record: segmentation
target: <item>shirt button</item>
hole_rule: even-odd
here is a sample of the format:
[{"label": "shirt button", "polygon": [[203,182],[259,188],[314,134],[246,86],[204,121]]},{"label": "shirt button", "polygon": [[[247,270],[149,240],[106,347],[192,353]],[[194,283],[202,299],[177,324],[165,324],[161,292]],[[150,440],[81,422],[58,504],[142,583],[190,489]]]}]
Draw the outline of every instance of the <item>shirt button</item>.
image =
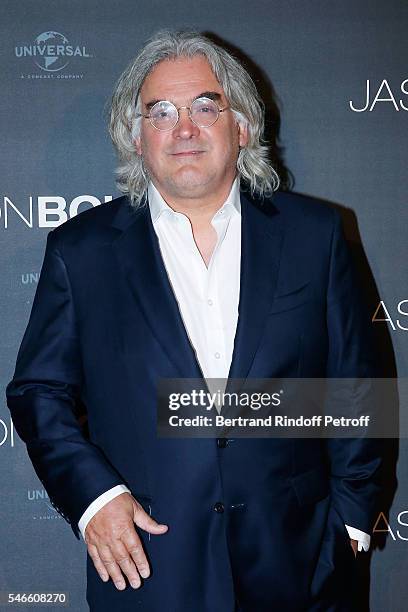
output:
[{"label": "shirt button", "polygon": [[213,305],[213,301],[212,299],[208,299],[207,302],[208,305],[211,306]]},{"label": "shirt button", "polygon": [[220,353],[218,352],[217,351],[214,355],[215,358],[218,359],[220,358]]},{"label": "shirt button", "polygon": [[223,513],[224,511],[224,507],[223,503],[219,502],[216,502],[213,508],[215,512],[219,513]]}]

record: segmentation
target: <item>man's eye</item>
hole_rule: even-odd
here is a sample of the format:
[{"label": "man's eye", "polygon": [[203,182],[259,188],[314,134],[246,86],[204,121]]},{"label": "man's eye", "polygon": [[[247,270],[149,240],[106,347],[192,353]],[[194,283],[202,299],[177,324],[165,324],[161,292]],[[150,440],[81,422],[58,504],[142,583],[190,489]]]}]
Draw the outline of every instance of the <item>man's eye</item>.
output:
[{"label": "man's eye", "polygon": [[205,105],[199,107],[196,112],[197,112],[201,114],[212,114],[216,113],[216,109],[212,106],[205,106]]},{"label": "man's eye", "polygon": [[158,110],[153,113],[152,114],[152,119],[158,120],[162,119],[166,119],[168,118],[170,113],[168,110],[162,109],[163,110]]}]

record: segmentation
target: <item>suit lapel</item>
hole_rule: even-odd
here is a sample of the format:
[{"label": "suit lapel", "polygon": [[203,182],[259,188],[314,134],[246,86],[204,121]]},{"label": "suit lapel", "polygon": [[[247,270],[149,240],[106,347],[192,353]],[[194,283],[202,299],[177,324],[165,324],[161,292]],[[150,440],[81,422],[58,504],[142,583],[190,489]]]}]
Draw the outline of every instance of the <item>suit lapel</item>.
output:
[{"label": "suit lapel", "polygon": [[251,200],[241,193],[242,228],[241,249],[241,265],[239,313],[232,360],[229,374],[229,378],[246,378],[250,370],[257,349],[261,339],[263,330],[271,305],[278,275],[282,242],[282,232],[280,215],[277,209],[268,201],[264,205]]},{"label": "suit lapel", "polygon": [[125,200],[114,221],[114,225],[123,231],[112,244],[115,255],[133,294],[152,332],[169,358],[177,368],[180,377],[193,378],[202,378],[202,373],[196,358],[194,350],[188,338],[179,310],[177,302],[170,284],[160,251],[157,237],[154,230],[147,204],[137,211],[132,210]]}]

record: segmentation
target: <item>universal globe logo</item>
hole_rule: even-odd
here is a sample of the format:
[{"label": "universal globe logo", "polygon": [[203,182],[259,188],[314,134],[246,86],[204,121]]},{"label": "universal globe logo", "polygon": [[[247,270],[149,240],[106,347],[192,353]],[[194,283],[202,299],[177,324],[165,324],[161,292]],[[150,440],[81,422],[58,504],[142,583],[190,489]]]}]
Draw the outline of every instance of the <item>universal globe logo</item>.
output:
[{"label": "universal globe logo", "polygon": [[68,47],[71,47],[67,38],[61,33],[52,31],[42,33],[35,39],[33,47],[36,50],[40,51],[40,56],[35,58],[35,62],[40,69],[50,72],[56,72],[66,67],[69,62],[67,55]]},{"label": "universal globe logo", "polygon": [[64,34],[54,31],[49,31],[39,34],[31,45],[22,45],[15,47],[15,54],[17,58],[32,57],[36,65],[43,71],[50,73],[58,72],[64,69],[69,63],[71,58],[76,57],[88,58],[92,57],[87,51],[85,46],[73,45]]}]

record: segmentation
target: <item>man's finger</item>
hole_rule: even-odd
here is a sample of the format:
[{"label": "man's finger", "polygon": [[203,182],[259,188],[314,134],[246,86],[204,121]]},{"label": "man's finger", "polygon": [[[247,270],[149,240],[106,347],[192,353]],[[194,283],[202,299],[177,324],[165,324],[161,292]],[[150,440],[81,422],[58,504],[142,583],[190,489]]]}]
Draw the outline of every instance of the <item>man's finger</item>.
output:
[{"label": "man's finger", "polygon": [[113,556],[112,552],[108,546],[101,546],[98,552],[100,556],[102,562],[108,573],[112,579],[117,589],[121,590],[125,589],[126,585],[125,581],[120,568]]},{"label": "man's finger", "polygon": [[109,575],[100,557],[97,549],[95,545],[88,545],[88,552],[101,579],[105,582],[109,580]]},{"label": "man's finger", "polygon": [[134,529],[128,529],[121,537],[123,543],[133,560],[135,564],[138,571],[143,578],[147,578],[150,574],[150,570],[148,562],[140,539]]},{"label": "man's finger", "polygon": [[134,507],[134,515],[133,519],[137,526],[149,533],[159,535],[166,532],[168,530],[168,526],[164,524],[160,524],[147,514],[140,504],[136,503]]},{"label": "man's finger", "polygon": [[[118,540],[113,543],[111,550],[114,558],[124,575],[127,577],[129,582],[133,588],[140,588],[141,582],[139,574],[135,564],[126,546],[123,542]],[[137,535],[135,533],[135,538],[139,539]]]}]

